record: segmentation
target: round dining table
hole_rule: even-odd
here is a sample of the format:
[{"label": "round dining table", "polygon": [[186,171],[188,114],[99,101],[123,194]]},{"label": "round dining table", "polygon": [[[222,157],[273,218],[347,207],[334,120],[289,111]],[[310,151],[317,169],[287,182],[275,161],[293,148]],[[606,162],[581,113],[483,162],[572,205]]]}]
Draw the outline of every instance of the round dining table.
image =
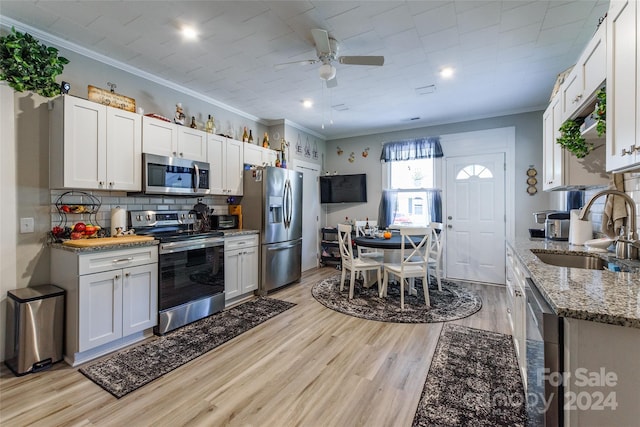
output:
[{"label": "round dining table", "polygon": [[[384,263],[400,263],[401,246],[402,242],[402,236],[397,233],[393,233],[390,239],[367,236],[361,236],[357,237],[353,240],[356,245],[369,248],[382,249],[384,252]],[[413,241],[417,244],[422,240],[422,236],[410,236]],[[417,294],[416,290],[410,284],[409,293],[415,295]],[[405,243],[405,249],[411,251],[411,246]]]},{"label": "round dining table", "polygon": [[[402,237],[400,234],[393,233],[390,239],[366,236],[359,236],[354,239],[354,243],[358,246],[385,250],[385,262],[390,262],[394,261],[391,259],[387,261],[386,256],[388,251],[390,255],[395,253],[392,251],[398,251],[401,249]],[[411,236],[411,238],[416,244],[420,243],[422,236]],[[405,245],[408,250],[411,245]]]}]

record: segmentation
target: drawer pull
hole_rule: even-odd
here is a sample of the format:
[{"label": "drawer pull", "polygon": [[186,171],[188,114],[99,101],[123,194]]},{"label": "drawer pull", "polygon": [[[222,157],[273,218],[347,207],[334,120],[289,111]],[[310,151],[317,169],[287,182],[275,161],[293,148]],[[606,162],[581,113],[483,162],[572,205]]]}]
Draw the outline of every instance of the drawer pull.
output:
[{"label": "drawer pull", "polygon": [[135,258],[131,257],[127,257],[129,258],[125,258],[113,260],[113,263],[128,262],[132,261]]}]

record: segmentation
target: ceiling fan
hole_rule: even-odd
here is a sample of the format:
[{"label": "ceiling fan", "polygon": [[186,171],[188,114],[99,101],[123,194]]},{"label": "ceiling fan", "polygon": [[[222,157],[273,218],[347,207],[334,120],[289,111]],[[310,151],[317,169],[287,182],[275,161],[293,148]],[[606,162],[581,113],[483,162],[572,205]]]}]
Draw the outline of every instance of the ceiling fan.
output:
[{"label": "ceiling fan", "polygon": [[307,60],[276,64],[277,68],[293,64],[307,65],[321,62],[319,73],[320,78],[325,81],[328,88],[337,87],[336,68],[330,63],[335,60],[342,64],[349,65],[357,65],[380,66],[384,65],[384,56],[337,56],[339,48],[338,41],[329,36],[327,31],[322,29],[312,29],[311,33],[313,37],[318,58]]}]

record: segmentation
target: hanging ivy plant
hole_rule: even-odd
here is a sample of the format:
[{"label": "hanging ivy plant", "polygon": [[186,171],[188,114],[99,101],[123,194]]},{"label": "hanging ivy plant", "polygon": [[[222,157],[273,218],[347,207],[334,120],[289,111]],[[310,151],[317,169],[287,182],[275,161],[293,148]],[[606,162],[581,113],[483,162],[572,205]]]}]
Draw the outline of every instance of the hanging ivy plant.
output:
[{"label": "hanging ivy plant", "polygon": [[597,102],[593,117],[597,120],[596,125],[596,130],[600,138],[606,133],[606,88],[601,88],[596,95]]},{"label": "hanging ivy plant", "polygon": [[569,119],[564,122],[559,129],[561,136],[555,141],[564,148],[579,158],[583,158],[590,153],[593,148],[593,144],[589,143],[582,137],[580,127],[584,119],[574,119],[576,120]]},{"label": "hanging ivy plant", "polygon": [[51,97],[60,93],[60,86],[55,80],[56,76],[62,73],[64,66],[69,63],[69,59],[59,56],[56,48],[46,46],[29,34],[18,32],[12,27],[11,32],[5,36],[0,38],[0,80],[7,81],[8,85],[18,92],[33,91],[45,97]]}]

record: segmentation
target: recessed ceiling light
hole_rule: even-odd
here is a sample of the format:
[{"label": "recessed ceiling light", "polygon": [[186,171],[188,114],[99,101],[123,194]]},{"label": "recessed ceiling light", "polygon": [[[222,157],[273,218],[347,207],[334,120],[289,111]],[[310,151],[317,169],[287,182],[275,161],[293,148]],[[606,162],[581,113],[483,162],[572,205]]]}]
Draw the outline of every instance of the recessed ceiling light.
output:
[{"label": "recessed ceiling light", "polygon": [[454,72],[454,69],[451,67],[445,67],[441,69],[440,73],[441,77],[445,78],[449,78],[453,76]]},{"label": "recessed ceiling light", "polygon": [[302,103],[304,108],[311,108],[313,106],[313,102],[310,100],[303,100]]},{"label": "recessed ceiling light", "polygon": [[189,40],[196,40],[198,36],[198,34],[194,27],[184,25],[181,30],[184,39]]}]

